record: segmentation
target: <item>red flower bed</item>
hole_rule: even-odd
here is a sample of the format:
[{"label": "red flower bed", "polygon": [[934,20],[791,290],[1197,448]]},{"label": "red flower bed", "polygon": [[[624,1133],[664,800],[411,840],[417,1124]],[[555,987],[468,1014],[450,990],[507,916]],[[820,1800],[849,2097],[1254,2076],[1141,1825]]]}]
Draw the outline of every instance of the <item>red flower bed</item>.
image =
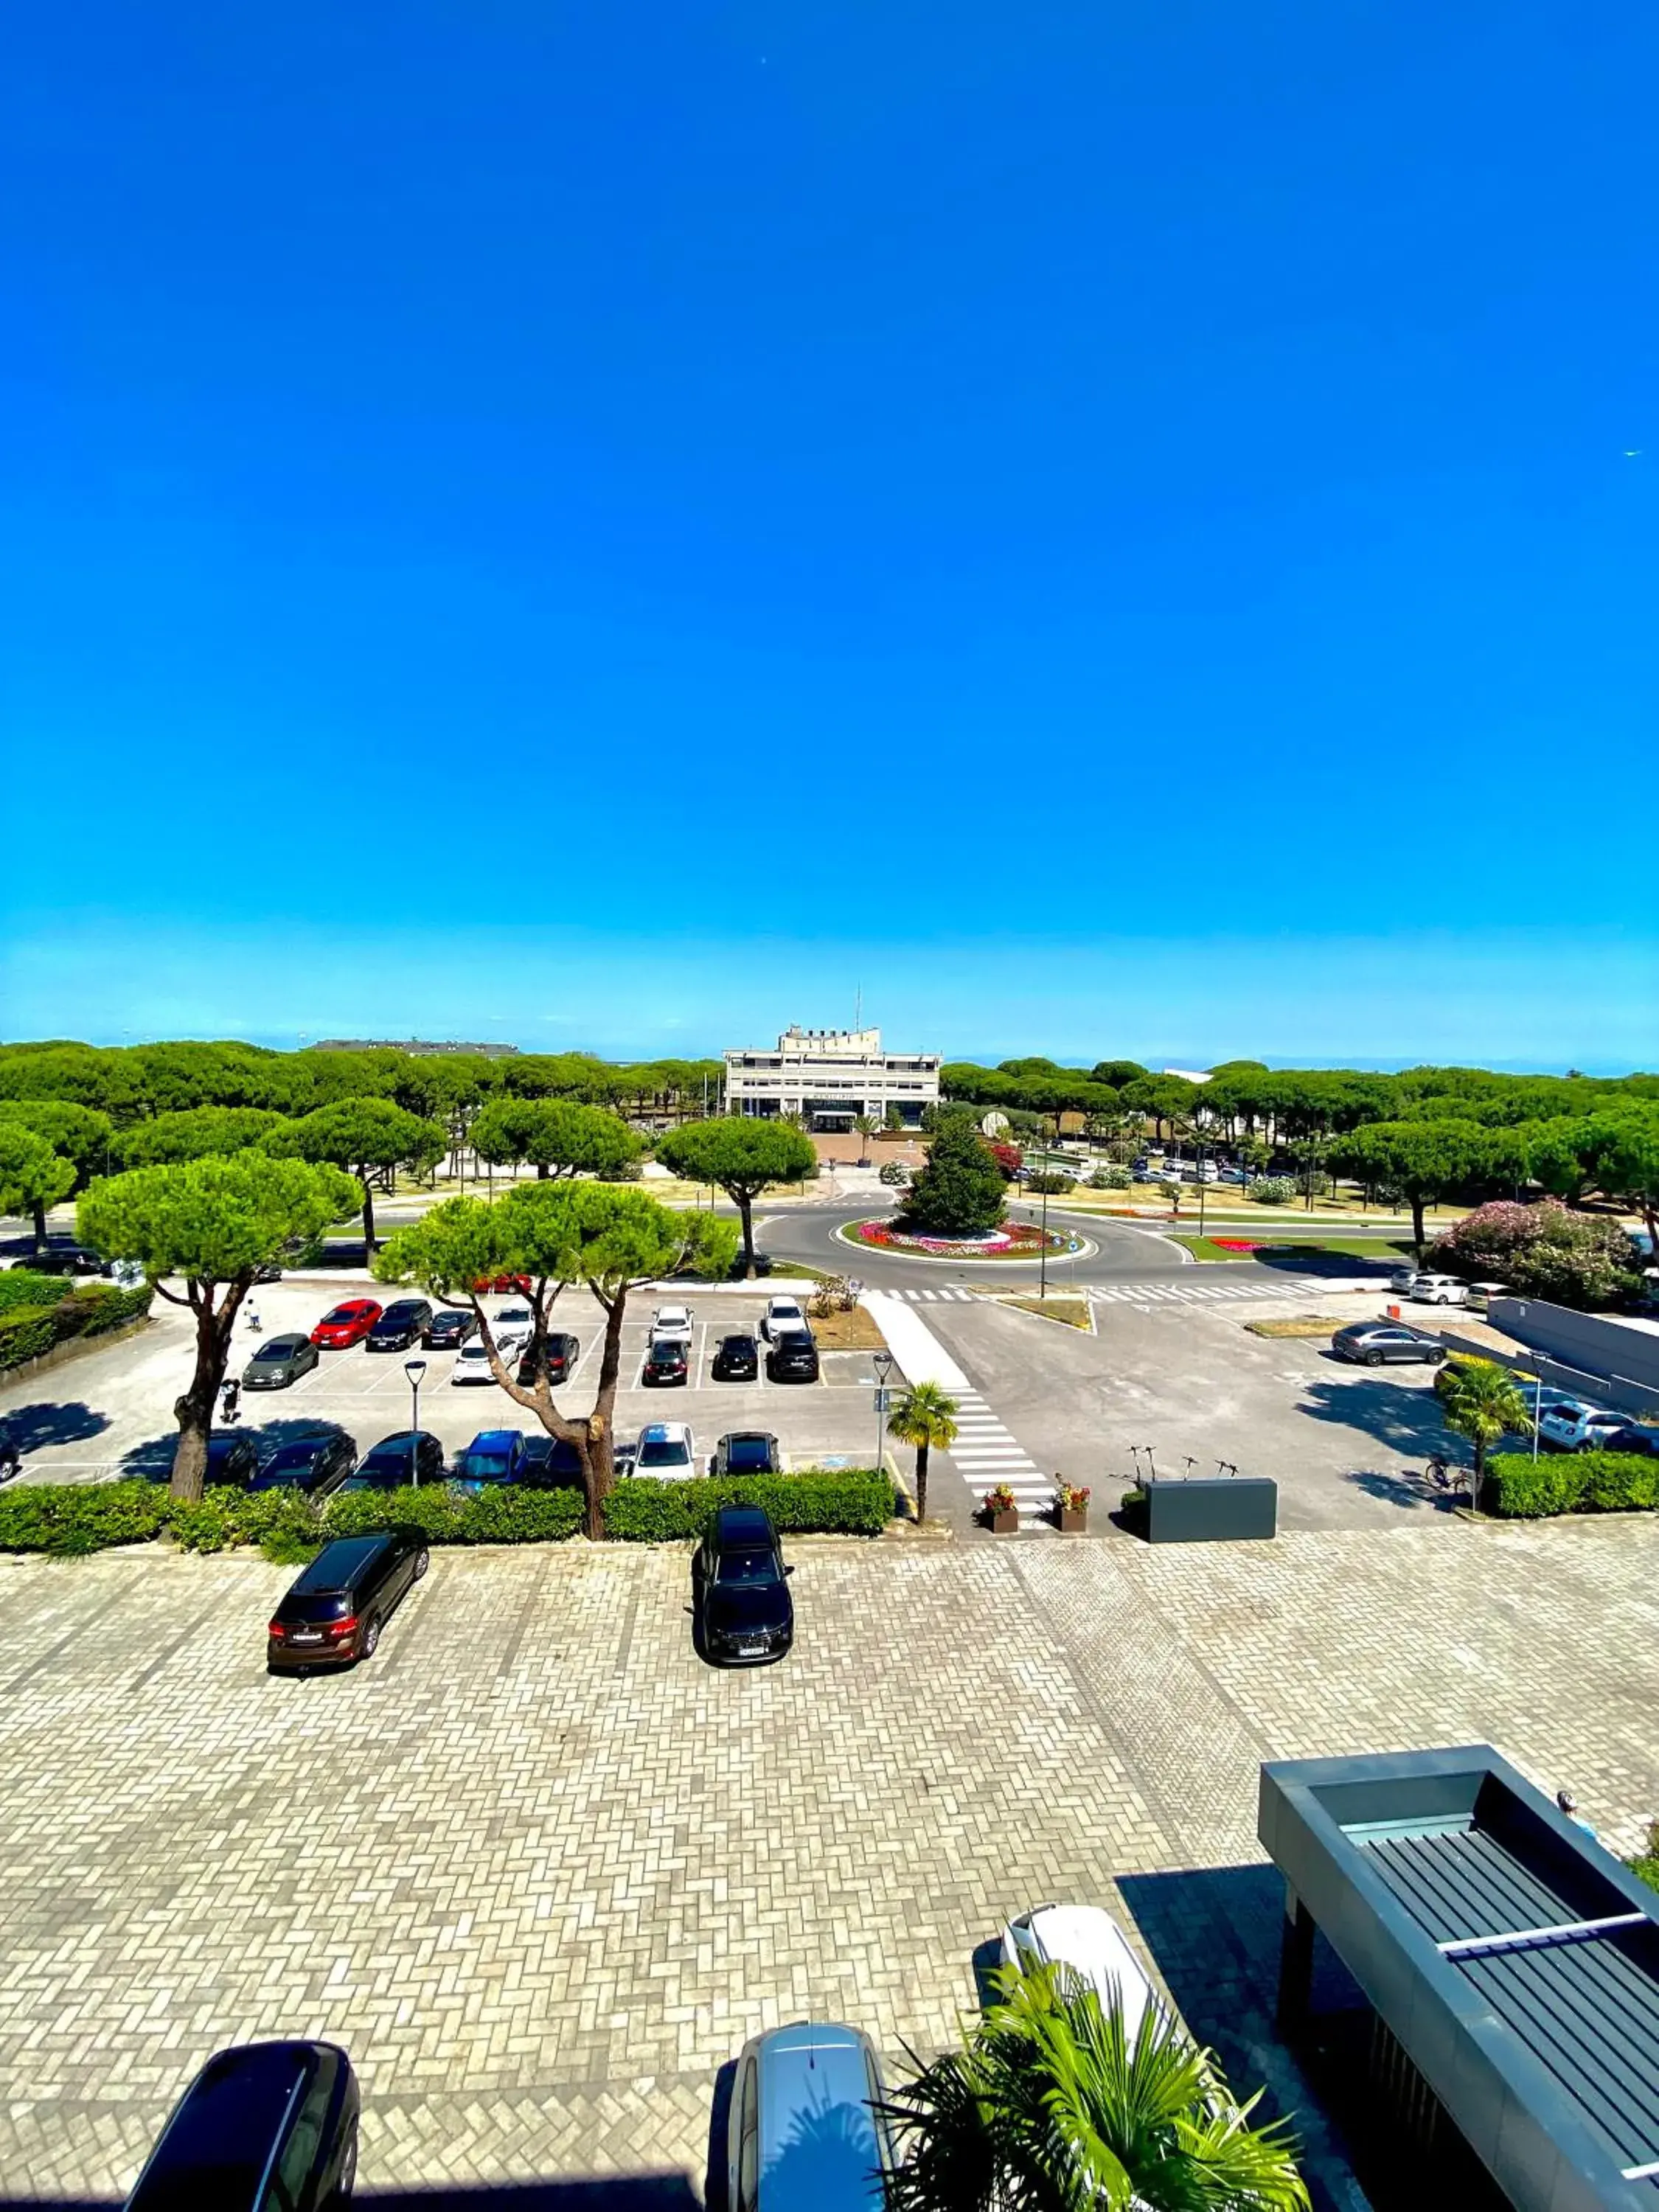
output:
[{"label": "red flower bed", "polygon": [[1244,1253],[1253,1252],[1261,1248],[1256,1240],[1233,1237],[1214,1237],[1209,1240],[1219,1249]]}]

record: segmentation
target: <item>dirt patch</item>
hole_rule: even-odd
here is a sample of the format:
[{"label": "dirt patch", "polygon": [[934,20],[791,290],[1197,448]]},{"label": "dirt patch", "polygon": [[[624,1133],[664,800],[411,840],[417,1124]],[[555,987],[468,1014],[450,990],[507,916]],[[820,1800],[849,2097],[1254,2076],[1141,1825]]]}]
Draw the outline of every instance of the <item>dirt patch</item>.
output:
[{"label": "dirt patch", "polygon": [[1070,1297],[1043,1299],[1034,1297],[1002,1297],[998,1303],[1089,1333],[1092,1330],[1091,1315],[1086,1301]]},{"label": "dirt patch", "polygon": [[872,1317],[863,1308],[854,1308],[823,1316],[809,1313],[810,1326],[821,1351],[879,1350],[885,1347],[885,1340]]},{"label": "dirt patch", "polygon": [[1344,1319],[1327,1316],[1300,1316],[1284,1319],[1250,1321],[1243,1324],[1246,1330],[1261,1337],[1276,1339],[1328,1337],[1348,1324]]}]

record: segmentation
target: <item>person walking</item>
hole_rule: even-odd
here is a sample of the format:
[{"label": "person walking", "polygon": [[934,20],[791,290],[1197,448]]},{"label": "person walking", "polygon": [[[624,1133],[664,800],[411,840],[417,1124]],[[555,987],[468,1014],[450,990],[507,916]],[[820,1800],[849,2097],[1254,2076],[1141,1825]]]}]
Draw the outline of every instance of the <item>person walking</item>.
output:
[{"label": "person walking", "polygon": [[250,1297],[246,1305],[245,1311],[248,1328],[251,1333],[258,1334],[263,1330],[257,1306]]},{"label": "person walking", "polygon": [[227,1378],[222,1386],[222,1419],[227,1425],[232,1425],[237,1420],[241,1385],[237,1378]]}]

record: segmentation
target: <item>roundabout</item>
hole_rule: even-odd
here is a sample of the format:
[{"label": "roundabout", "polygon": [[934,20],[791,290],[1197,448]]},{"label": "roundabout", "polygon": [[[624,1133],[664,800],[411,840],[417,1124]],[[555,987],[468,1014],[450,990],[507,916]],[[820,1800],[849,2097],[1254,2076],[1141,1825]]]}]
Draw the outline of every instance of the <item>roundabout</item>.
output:
[{"label": "roundabout", "polygon": [[1077,1231],[1051,1230],[1045,1235],[1036,1224],[1007,1220],[988,1234],[953,1238],[921,1235],[901,1229],[890,1217],[844,1222],[832,1232],[834,1239],[867,1257],[883,1257],[924,1264],[959,1266],[964,1262],[1004,1267],[1074,1261],[1093,1256],[1097,1248]]}]

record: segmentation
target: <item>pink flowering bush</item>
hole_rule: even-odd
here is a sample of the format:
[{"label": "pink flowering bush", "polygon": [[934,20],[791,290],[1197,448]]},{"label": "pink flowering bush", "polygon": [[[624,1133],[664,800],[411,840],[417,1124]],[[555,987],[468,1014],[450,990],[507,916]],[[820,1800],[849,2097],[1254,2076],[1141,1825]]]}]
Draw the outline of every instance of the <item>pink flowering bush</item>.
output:
[{"label": "pink flowering bush", "polygon": [[1636,1255],[1626,1232],[1615,1219],[1575,1212],[1554,1199],[1532,1203],[1494,1201],[1479,1207],[1437,1239],[1427,1253],[1426,1266],[1470,1280],[1498,1280],[1518,1294],[1576,1308],[1603,1307],[1637,1290],[1639,1281]]}]

